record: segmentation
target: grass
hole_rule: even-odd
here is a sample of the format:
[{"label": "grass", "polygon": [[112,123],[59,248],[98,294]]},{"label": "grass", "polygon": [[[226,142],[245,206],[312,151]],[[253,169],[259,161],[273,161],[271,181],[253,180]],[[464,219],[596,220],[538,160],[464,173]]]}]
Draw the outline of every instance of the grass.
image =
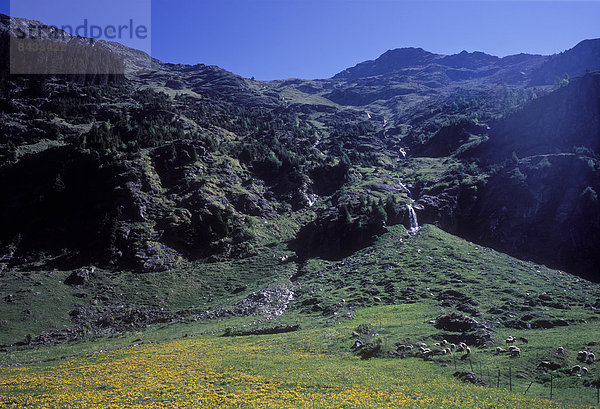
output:
[{"label": "grass", "polygon": [[[529,397],[499,389],[464,385],[440,372],[436,365],[416,359],[395,360],[387,359],[363,361],[347,353],[327,353],[312,351],[310,345],[316,342],[314,329],[291,334],[234,338],[207,336],[133,346],[121,350],[104,352],[62,361],[44,363],[22,367],[0,369],[0,402],[3,407],[171,407],[318,407],[367,408],[371,407],[436,408],[492,407],[499,408],[580,408],[593,406],[557,402]],[[321,331],[321,335],[328,338],[344,338],[346,334]]]},{"label": "grass", "polygon": [[[72,325],[68,314],[73,304],[90,302],[106,292],[110,302],[125,302],[132,306],[159,306],[181,315],[182,323],[154,325],[148,328],[105,337],[91,337],[64,345],[8,348],[0,356],[0,365],[30,364],[0,369],[0,402],[6,406],[58,407],[94,405],[106,406],[173,407],[211,406],[250,407],[251,400],[261,407],[315,407],[505,407],[589,407],[594,404],[595,390],[584,385],[599,376],[597,365],[588,365],[590,373],[580,378],[568,374],[579,349],[599,350],[598,312],[590,307],[600,295],[598,286],[559,271],[516,259],[447,234],[433,226],[423,226],[417,235],[409,235],[403,226],[390,227],[373,245],[339,261],[311,259],[302,264],[281,261],[281,257],[290,254],[285,244],[311,215],[307,211],[256,225],[256,255],[245,259],[211,263],[190,263],[170,272],[144,274],[99,270],[83,288],[71,288],[61,283],[69,272],[54,271],[4,272],[1,295],[14,294],[12,303],[2,303],[4,340],[11,341],[32,332]],[[443,291],[452,288],[471,298],[482,315],[474,317],[492,329],[495,345],[472,349],[471,360],[460,360],[460,355],[437,356],[430,360],[410,356],[404,359],[376,358],[364,362],[352,354],[352,331],[363,322],[374,325],[385,351],[394,349],[396,343],[436,343],[444,335],[430,323],[442,313],[455,310],[456,304],[444,304]],[[291,286],[296,296],[284,314],[264,322],[262,316],[202,319],[203,311],[230,307],[253,292],[272,285]],[[231,337],[217,336],[229,327],[267,327],[300,324],[300,331],[276,335]],[[567,320],[570,326],[547,329],[515,330],[502,324],[528,315],[538,318]],[[521,344],[521,357],[513,359],[493,353],[508,335],[529,337],[529,344]],[[465,385],[451,376],[456,371],[473,371],[492,387],[484,388]],[[542,399],[549,398],[550,373],[536,367],[541,360],[558,361],[562,366],[553,373],[553,402]],[[550,295],[561,308],[539,301],[542,294]],[[557,346],[567,347],[565,357],[554,356]],[[77,393],[57,385],[79,385]],[[25,309],[31,310],[31,317],[19,315]],[[84,298],[74,297],[79,291],[89,294]],[[240,285],[244,290],[231,294]],[[512,393],[506,391],[512,381]]]},{"label": "grass", "polygon": [[34,336],[39,333],[61,328],[72,325],[69,315],[71,305],[78,300],[69,287],[61,284],[70,273],[62,271],[34,271],[30,272],[8,271],[2,274],[2,291],[0,327],[0,345],[24,339],[28,334]]}]

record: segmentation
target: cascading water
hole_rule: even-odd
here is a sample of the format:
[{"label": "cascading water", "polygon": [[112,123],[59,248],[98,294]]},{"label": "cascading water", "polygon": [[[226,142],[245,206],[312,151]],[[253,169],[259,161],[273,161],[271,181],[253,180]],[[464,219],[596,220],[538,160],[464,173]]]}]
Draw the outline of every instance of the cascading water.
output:
[{"label": "cascading water", "polygon": [[416,213],[412,205],[407,203],[407,207],[409,212],[409,217],[410,227],[409,232],[413,234],[417,232],[419,229],[419,227]]},{"label": "cascading water", "polygon": [[[410,199],[410,203],[407,203],[407,207],[409,214],[409,222],[410,224],[409,233],[413,234],[418,232],[419,228],[417,216],[415,210],[413,206],[414,201],[411,190],[404,183],[403,184],[401,178],[398,182],[399,186],[403,189]],[[416,205],[416,209],[422,209],[423,207],[417,204]]]}]

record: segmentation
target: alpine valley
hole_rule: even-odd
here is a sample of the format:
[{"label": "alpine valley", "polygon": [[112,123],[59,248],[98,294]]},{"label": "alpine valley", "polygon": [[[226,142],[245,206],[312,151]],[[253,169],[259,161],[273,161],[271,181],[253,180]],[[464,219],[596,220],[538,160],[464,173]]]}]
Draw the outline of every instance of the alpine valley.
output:
[{"label": "alpine valley", "polygon": [[[600,39],[585,40],[560,54],[548,56],[521,54],[500,58],[477,51],[442,56],[417,48],[395,48],[326,79],[255,81],[213,66],[164,63],[120,44],[51,33],[42,23],[0,15],[0,365],[0,407],[282,407],[533,408],[594,407],[600,375],[595,359],[600,350]],[[91,74],[10,74],[11,47],[19,29],[43,25],[41,44],[62,43]]]}]

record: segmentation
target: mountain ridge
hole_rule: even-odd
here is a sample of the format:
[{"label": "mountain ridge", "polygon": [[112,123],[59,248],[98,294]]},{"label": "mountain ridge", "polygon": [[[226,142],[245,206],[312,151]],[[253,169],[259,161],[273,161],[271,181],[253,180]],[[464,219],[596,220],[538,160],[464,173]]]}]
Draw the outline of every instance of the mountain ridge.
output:
[{"label": "mountain ridge", "polygon": [[[437,403],[465,407],[467,393],[481,403],[512,405],[491,389],[462,387],[453,377],[513,386],[518,407],[531,407],[530,396],[547,398],[548,384],[553,381],[554,406],[590,403],[600,366],[589,360],[589,351],[598,351],[600,294],[600,254],[600,102],[600,71],[532,86],[537,71],[560,72],[571,57],[546,66],[547,57],[521,54],[500,59],[480,52],[441,57],[417,48],[386,52],[379,60],[358,64],[361,75],[315,80],[255,81],[214,66],[147,62],[146,55],[112,42],[100,47],[80,38],[76,51],[93,56],[92,48],[107,48],[110,59],[123,62],[121,75],[99,75],[102,59],[90,59],[91,74],[10,75],[8,64],[0,66],[0,312],[0,366],[90,353],[70,361],[69,368],[101,364],[101,373],[115,369],[99,354],[132,354],[146,373],[148,360],[135,352],[150,342],[163,352],[168,338],[179,338],[181,356],[204,356],[188,342],[227,346],[227,372],[238,365],[233,383],[216,387],[230,396],[245,388],[241,374],[272,368],[289,390],[288,373],[299,373],[303,391],[308,375],[315,383],[306,405],[336,386],[331,361],[344,358],[343,374],[362,366],[368,378],[399,396],[397,365],[445,379]],[[28,382],[22,390],[10,376],[0,392],[0,404],[37,404]],[[172,390],[156,395],[144,389],[142,400],[173,404]],[[321,379],[297,366],[311,356],[326,375]],[[101,400],[109,391],[104,380],[87,389]],[[195,380],[181,398],[184,405],[198,397]],[[273,339],[281,350],[300,359],[273,359]],[[0,55],[8,56],[9,33],[0,33]],[[389,379],[372,375],[379,365],[390,368]],[[406,397],[418,392],[422,403],[432,388],[407,390]],[[124,405],[141,403],[122,387]],[[39,366],[28,364],[23,370],[39,379]],[[256,360],[255,343],[265,344],[265,356]],[[44,402],[54,402],[54,389],[43,389]],[[172,377],[175,391],[185,377]]]},{"label": "mountain ridge", "polygon": [[[273,217],[286,209],[315,211],[315,219],[330,226],[329,232],[304,226],[297,251],[307,255],[323,237],[337,237],[331,248],[344,255],[347,250],[339,237],[357,237],[350,249],[362,248],[383,231],[382,224],[408,224],[406,189],[388,190],[395,203],[373,205],[385,199],[381,181],[373,181],[361,192],[365,167],[381,166],[401,178],[407,177],[412,158],[424,157],[446,159],[455,165],[473,168],[473,173],[453,173],[451,166],[440,165],[434,176],[420,176],[412,180],[414,197],[423,205],[424,219],[460,234],[470,234],[459,216],[478,206],[487,182],[508,168],[513,150],[520,158],[551,153],[534,146],[527,151],[519,138],[527,128],[532,111],[538,118],[565,118],[561,123],[589,124],[582,139],[593,139],[597,113],[587,109],[577,89],[586,76],[556,90],[550,85],[531,87],[532,78],[549,57],[521,54],[499,58],[480,52],[437,55],[418,48],[391,49],[376,59],[358,64],[331,79],[311,80],[251,81],[215,66],[171,64],[154,61],[150,68],[140,68],[138,60],[143,54],[111,43],[108,48],[127,63],[125,84],[111,84],[110,99],[83,78],[87,93],[70,89],[70,78],[42,78],[35,95],[30,91],[32,79],[16,77],[3,83],[14,96],[6,105],[4,132],[4,163],[2,167],[16,193],[21,183],[13,173],[23,155],[45,167],[51,155],[66,155],[77,164],[82,151],[94,154],[99,168],[115,165],[114,171],[127,168],[136,183],[112,179],[122,207],[135,210],[122,211],[109,202],[98,206],[107,214],[78,213],[80,218],[103,231],[105,247],[96,255],[143,269],[170,269],[179,257],[194,254],[193,248],[203,247],[202,257],[220,257],[248,244],[244,232],[251,217]],[[23,247],[20,257],[24,257],[30,242],[37,252],[44,249],[33,237],[23,239],[19,226],[10,223],[20,220],[31,228],[24,218],[12,216],[15,208],[35,209],[35,197],[14,195],[28,202],[4,200],[7,228],[2,239],[5,249]],[[71,207],[70,190],[59,189],[68,177],[53,169],[55,180],[39,180],[47,186],[32,186],[31,191],[49,191],[57,201],[47,208]],[[212,179],[200,174],[222,160],[233,167]],[[568,129],[559,124],[541,133],[559,140]],[[592,48],[598,40],[582,42],[564,55],[570,56]],[[68,102],[58,110],[50,101],[85,101],[87,95],[96,95],[93,103]],[[564,105],[562,94],[573,99],[573,110],[557,115]],[[49,143],[57,144],[44,155],[40,152],[24,153]],[[572,143],[590,149],[590,159],[594,164],[597,147],[581,142]],[[571,142],[553,147],[561,153],[572,153]],[[28,107],[25,116],[17,113],[16,104]],[[468,237],[476,240],[489,235],[479,232]],[[531,169],[520,166],[516,169],[525,176]],[[485,243],[507,249],[499,240]],[[490,214],[482,217],[481,226],[489,223]],[[561,69],[560,57],[550,69]],[[589,101],[593,100],[597,90],[589,89]],[[600,190],[592,181],[592,192]],[[548,143],[546,135],[537,142]],[[554,263],[546,251],[545,260]],[[366,199],[368,206],[357,205]]]}]

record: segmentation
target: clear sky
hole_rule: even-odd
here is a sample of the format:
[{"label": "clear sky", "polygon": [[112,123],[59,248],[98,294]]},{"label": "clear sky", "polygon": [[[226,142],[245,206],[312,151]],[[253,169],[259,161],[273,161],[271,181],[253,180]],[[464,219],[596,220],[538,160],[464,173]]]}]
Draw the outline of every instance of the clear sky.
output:
[{"label": "clear sky", "polygon": [[[362,61],[376,58],[388,49],[413,46],[442,54],[450,54],[462,51],[482,51],[494,55],[503,56],[522,52],[544,54],[552,54],[572,47],[585,38],[600,38],[600,1],[484,1],[330,0],[152,0],[151,51],[154,57],[166,62],[214,64],[246,77],[253,76],[257,79],[308,78],[325,78]],[[0,0],[0,11],[8,13],[8,0]],[[106,4],[99,0],[92,4]],[[36,19],[45,20],[40,14]]]}]

